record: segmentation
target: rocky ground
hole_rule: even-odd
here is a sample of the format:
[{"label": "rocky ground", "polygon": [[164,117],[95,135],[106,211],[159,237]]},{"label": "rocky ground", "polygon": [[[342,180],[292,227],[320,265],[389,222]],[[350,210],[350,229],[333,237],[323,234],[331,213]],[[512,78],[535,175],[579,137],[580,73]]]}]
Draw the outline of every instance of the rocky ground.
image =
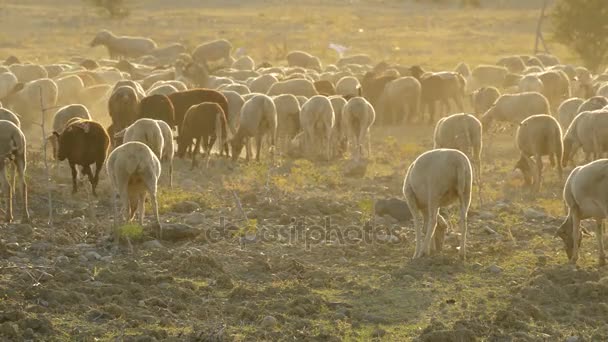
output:
[{"label": "rocky ground", "polygon": [[[160,204],[165,233],[161,240],[134,224],[121,230],[121,244],[107,239],[113,225],[109,184],[103,173],[98,199],[88,201],[84,184],[77,196],[71,196],[68,166],[51,164],[54,225],[48,226],[47,188],[39,152],[30,152],[29,182],[33,224],[1,224],[0,265],[0,340],[90,341],[94,340],[157,341],[343,340],[498,341],[604,341],[608,339],[608,271],[597,268],[595,239],[587,237],[583,243],[583,257],[578,268],[568,265],[560,242],[552,237],[563,216],[559,181],[551,169],[539,196],[521,188],[521,179],[510,174],[516,158],[508,135],[500,136],[484,155],[484,206],[475,196],[469,217],[468,260],[463,263],[458,258],[459,233],[452,228],[442,255],[413,261],[413,225],[387,216],[372,216],[375,200],[399,196],[406,167],[429,143],[430,128],[411,128],[402,141],[389,138],[375,141],[375,154],[362,175],[344,176],[344,170],[353,170],[350,162],[316,163],[280,159],[273,167],[265,162],[235,165],[215,158],[191,172],[188,161],[178,160],[174,189],[168,189],[165,177],[161,179]],[[455,228],[457,216],[445,211]]]}]

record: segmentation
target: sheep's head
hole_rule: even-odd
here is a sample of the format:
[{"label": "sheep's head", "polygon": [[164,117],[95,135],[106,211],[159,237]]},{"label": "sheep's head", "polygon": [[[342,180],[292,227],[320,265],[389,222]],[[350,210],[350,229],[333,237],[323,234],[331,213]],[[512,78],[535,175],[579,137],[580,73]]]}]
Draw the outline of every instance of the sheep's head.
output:
[{"label": "sheep's head", "polygon": [[233,137],[229,142],[231,146],[232,160],[235,161],[238,159],[241,153],[244,146],[244,140],[238,137]]},{"label": "sheep's head", "polygon": [[[555,234],[555,237],[559,237],[563,240],[565,250],[567,254],[569,261],[572,257],[573,249],[574,245],[573,234],[573,221],[572,216],[569,215],[566,219],[558,229]],[[579,238],[577,242],[579,249],[582,241],[582,234],[579,234]]]},{"label": "sheep's head", "polygon": [[563,140],[563,150],[562,163],[562,167],[566,167],[568,163],[572,158],[577,149],[576,143],[574,139],[573,139],[567,134],[566,134]]},{"label": "sheep's head", "polygon": [[425,72],[419,65],[415,65],[410,67],[410,71],[413,77],[417,79],[420,79],[421,77]]},{"label": "sheep's head", "polygon": [[100,45],[104,45],[111,39],[112,35],[108,30],[103,30],[99,32],[91,42],[90,45],[91,47],[95,47]]},{"label": "sheep's head", "polygon": [[525,157],[521,156],[519,160],[517,162],[514,167],[514,170],[518,170],[518,169],[522,172],[525,182],[526,185],[531,185],[532,173],[531,165],[528,162]]}]

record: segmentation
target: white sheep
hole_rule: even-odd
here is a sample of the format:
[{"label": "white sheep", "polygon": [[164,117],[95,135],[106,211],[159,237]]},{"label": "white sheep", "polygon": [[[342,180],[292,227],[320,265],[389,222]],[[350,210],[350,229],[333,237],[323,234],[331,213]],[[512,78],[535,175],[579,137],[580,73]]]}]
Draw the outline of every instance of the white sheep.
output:
[{"label": "white sheep", "polygon": [[20,120],[18,116],[14,113],[8,109],[0,107],[0,120],[4,120],[9,121],[13,123],[18,127],[20,127]]},{"label": "white sheep", "polygon": [[235,60],[232,64],[231,68],[238,70],[254,70],[255,68],[255,61],[249,56],[243,56]]},{"label": "white sheep", "polygon": [[154,41],[148,38],[125,36],[117,36],[107,30],[101,30],[90,43],[91,47],[102,45],[106,47],[111,59],[130,58],[138,57],[149,54],[158,47]]},{"label": "white sheep", "polygon": [[585,165],[576,167],[570,174],[565,184],[563,192],[563,198],[568,208],[568,216],[556,232],[556,237],[559,236],[563,241],[568,258],[570,262],[576,264],[579,257],[579,250],[582,239],[581,228],[581,221],[587,219],[594,219],[596,227],[595,233],[598,244],[598,250],[599,266],[605,266],[606,262],[604,249],[603,234],[604,227],[603,221],[608,215],[608,201],[605,194],[608,193],[608,159],[600,159]]},{"label": "white sheep", "polygon": [[13,218],[13,205],[12,196],[14,190],[8,178],[7,167],[11,162],[15,165],[16,173],[18,176],[22,194],[22,203],[23,207],[22,218],[22,223],[30,222],[30,217],[28,209],[27,185],[25,179],[25,175],[27,163],[26,156],[26,139],[20,128],[10,121],[4,120],[0,120],[0,183],[6,199],[6,209],[5,213],[7,222],[12,222]]},{"label": "white sheep", "polygon": [[[132,221],[137,211],[139,211],[139,224],[143,225],[146,194],[150,194],[151,202],[155,217],[156,228],[161,232],[160,219],[158,210],[157,191],[157,185],[161,171],[161,165],[159,160],[149,147],[140,142],[132,141],[119,146],[111,152],[107,160],[106,169],[114,191],[119,197],[123,204],[123,210],[125,221]],[[114,216],[117,217],[116,212],[116,208],[114,205]]]},{"label": "white sheep", "polygon": [[204,63],[222,60],[227,63],[232,64],[233,61],[231,57],[232,45],[228,40],[224,39],[219,39],[217,40],[211,41],[203,43],[197,46],[192,53],[192,58],[195,62],[200,63]]},{"label": "white sheep", "polygon": [[481,87],[473,92],[471,96],[471,100],[475,115],[479,116],[486,112],[489,108],[490,109],[495,102],[501,95],[499,90],[495,87]]},{"label": "white sheep", "polygon": [[584,101],[578,108],[577,112],[579,113],[587,111],[592,111],[596,110],[601,109],[607,105],[608,105],[608,98],[601,96],[594,96]]},{"label": "white sheep", "polygon": [[287,80],[273,83],[266,94],[270,96],[275,96],[283,94],[291,94],[297,96],[305,96],[309,98],[313,96],[318,95],[317,91],[314,86],[313,82],[306,79],[291,79]]},{"label": "white sheep", "polygon": [[544,53],[539,53],[535,55],[542,63],[543,65],[548,66],[560,65],[560,60],[555,56],[550,54]]},{"label": "white sheep", "polygon": [[518,124],[530,116],[536,114],[545,114],[550,113],[549,103],[543,95],[537,92],[526,92],[517,94],[504,94],[499,97],[491,108],[486,111],[481,118],[484,130],[488,130],[494,120],[514,123]]},{"label": "white sheep", "polygon": [[249,161],[251,154],[251,148],[249,140],[250,137],[255,137],[256,141],[256,161],[259,161],[261,150],[262,137],[266,134],[270,135],[271,145],[271,152],[274,156],[274,149],[276,140],[277,122],[277,114],[276,107],[273,101],[269,96],[262,94],[257,94],[245,102],[241,110],[240,121],[237,132],[230,141],[232,146],[232,156],[233,160],[237,160],[241,153],[244,145],[246,144],[246,160]]},{"label": "white sheep", "polygon": [[35,123],[40,123],[41,119],[40,117],[41,107],[47,114],[52,108],[56,107],[58,92],[57,86],[53,80],[47,78],[43,78],[23,84],[19,83],[15,86],[10,94],[2,100],[4,104],[25,119],[21,124],[29,126]]},{"label": "white sheep", "polygon": [[416,78],[409,76],[394,79],[386,84],[380,98],[380,109],[387,118],[382,123],[395,124],[400,124],[405,118],[409,123],[413,120],[415,116],[419,116],[422,122],[422,115],[419,111],[421,98],[421,84]]},{"label": "white sheep", "polygon": [[358,95],[359,91],[360,84],[359,80],[355,77],[351,76],[344,76],[337,81],[336,86],[336,94],[340,95],[348,97],[348,96],[353,97]]},{"label": "white sheep", "polygon": [[308,97],[304,96],[296,96],[296,98],[298,101],[300,105],[301,108],[308,100]]},{"label": "white sheep", "polygon": [[227,115],[228,127],[231,134],[234,135],[239,125],[239,122],[241,110],[246,100],[238,93],[234,91],[228,90],[222,90],[221,92],[226,98],[228,102],[228,113],[225,114]]},{"label": "white sheep", "polygon": [[480,200],[481,202],[481,187],[482,189],[481,174],[482,131],[482,123],[473,115],[465,113],[457,113],[441,119],[436,124],[434,132],[434,149],[443,148],[455,149],[465,153],[473,165],[476,176]]},{"label": "white sheep", "polygon": [[562,129],[566,130],[577,114],[579,113],[578,110],[581,105],[584,101],[583,99],[577,97],[573,97],[562,102],[558,108],[557,113],[558,111],[558,118]]},{"label": "white sheep", "polygon": [[228,85],[224,85],[219,87],[218,90],[220,90],[233,91],[238,93],[241,95],[243,95],[251,93],[251,91],[246,85],[240,84],[230,84]]},{"label": "white sheep", "polygon": [[12,93],[14,88],[19,82],[17,78],[13,73],[9,72],[4,72],[6,73],[0,73],[0,100],[2,100]]},{"label": "white sheep", "polygon": [[507,56],[500,58],[496,65],[506,67],[510,73],[521,73],[525,70],[526,66],[521,57],[516,55],[512,56]]},{"label": "white sheep", "polygon": [[[560,126],[556,119],[549,115],[543,114],[531,116],[521,122],[516,134],[516,143],[520,153],[520,158],[516,165],[522,172],[527,185],[533,185],[535,190],[539,192],[542,181],[542,168],[543,170],[542,156],[548,155],[552,163],[556,160],[558,176],[561,181],[562,175],[562,167],[560,162],[563,158],[563,152],[562,131]],[[532,182],[530,182],[530,173],[532,173]],[[534,156],[534,160],[530,159]]]},{"label": "white sheep", "polygon": [[476,89],[480,87],[487,86],[491,86],[499,88],[503,86],[503,84],[508,72],[507,68],[499,66],[493,65],[477,65],[471,72],[471,77],[467,81],[468,86],[469,84],[469,89]]},{"label": "white sheep", "polygon": [[287,54],[286,59],[290,67],[298,67],[309,68],[315,70],[319,72],[323,69],[319,58],[308,53],[303,51],[292,51]]},{"label": "white sheep", "polygon": [[454,71],[458,73],[464,77],[465,79],[470,77],[471,73],[471,71],[468,65],[469,64],[463,63],[465,62],[461,62],[455,67]]},{"label": "white sheep", "polygon": [[368,158],[371,157],[371,144],[370,129],[375,120],[375,111],[372,105],[363,97],[352,97],[345,105],[342,111],[341,118],[341,124],[336,123],[336,125],[341,125],[342,134],[346,136],[348,143],[351,147],[351,155],[358,161],[363,154],[363,148],[364,142],[367,138],[368,152]]},{"label": "white sheep", "polygon": [[300,124],[305,134],[305,139],[306,153],[310,155],[315,146],[323,146],[323,139],[327,147],[327,160],[331,159],[331,154],[332,148],[331,144],[332,140],[332,133],[335,123],[335,115],[331,102],[327,97],[320,95],[315,95],[308,100],[301,108],[300,115]]},{"label": "white sheep", "polygon": [[25,83],[44,78],[49,78],[48,73],[44,67],[40,65],[32,64],[14,64],[9,66],[9,70],[16,76],[20,83]]},{"label": "white sheep", "polygon": [[598,111],[585,111],[577,115],[569,126],[563,136],[563,143],[564,149],[562,163],[564,167],[572,160],[577,151],[581,148],[585,154],[585,161],[588,162],[592,160],[591,158],[596,159],[598,151],[596,151],[596,147],[594,141],[594,133],[598,128],[608,133],[608,126],[598,127],[601,124],[605,125],[608,124],[607,120],[598,120],[598,116],[601,115],[606,116],[607,114],[600,110]]},{"label": "white sheep", "polygon": [[137,96],[137,100],[140,101],[145,97],[146,97],[146,93],[140,83],[130,80],[121,80],[117,82],[116,82],[113,87],[112,92],[114,92],[121,87],[126,86],[131,87],[136,92]]},{"label": "white sheep", "polygon": [[284,94],[273,97],[277,113],[277,136],[279,140],[279,145],[283,152],[286,148],[286,144],[300,131],[299,115],[301,107],[300,104],[295,96],[290,94]]},{"label": "white sheep", "polygon": [[[403,192],[410,211],[414,219],[416,231],[416,246],[414,258],[418,258],[431,254],[433,249],[440,251],[443,243],[445,230],[441,229],[436,229],[440,207],[447,206],[456,200],[460,201],[460,246],[459,253],[462,260],[466,258],[467,216],[471,200],[472,178],[471,164],[465,154],[460,151],[452,149],[435,149],[421,154],[409,167],[404,181]],[[423,241],[422,232],[424,222],[426,234]],[[419,212],[422,212],[423,222],[421,221]]]},{"label": "white sheep", "polygon": [[134,141],[138,141],[147,145],[159,159],[162,157],[164,149],[164,137],[163,132],[157,120],[145,118],[143,118],[136,121],[122,131],[116,133],[115,138],[123,137],[123,143]]},{"label": "white sheep", "polygon": [[265,74],[257,77],[251,80],[248,84],[251,92],[263,93],[266,94],[272,85],[278,82],[278,79],[272,74]]},{"label": "white sheep", "polygon": [[518,86],[519,92],[536,92],[543,93],[544,89],[544,87],[543,83],[540,79],[540,78],[535,75],[525,75],[519,82]]},{"label": "white sheep", "polygon": [[[69,120],[76,118],[81,118],[87,120],[92,120],[91,116],[86,106],[79,104],[71,104],[63,107],[56,111],[53,118],[52,130],[61,136]],[[57,135],[52,134],[47,137],[47,142],[50,142],[53,152],[53,156],[57,159],[58,144]]]},{"label": "white sheep", "polygon": [[551,105],[551,108],[556,109],[564,99],[570,98],[570,89],[571,87],[569,78],[565,72],[558,70],[551,70],[536,74],[543,83],[544,90],[541,94],[545,95]]},{"label": "white sheep", "polygon": [[169,125],[169,124],[162,120],[156,120],[162,132],[163,140],[163,148],[160,160],[169,164],[169,171],[168,175],[169,179],[169,185],[172,189],[173,185],[173,162],[175,154],[174,139],[172,128]]},{"label": "white sheep", "polygon": [[80,77],[76,75],[70,75],[59,78],[55,80],[58,89],[57,106],[63,106],[74,103],[80,100],[79,95],[85,87],[84,83]]}]

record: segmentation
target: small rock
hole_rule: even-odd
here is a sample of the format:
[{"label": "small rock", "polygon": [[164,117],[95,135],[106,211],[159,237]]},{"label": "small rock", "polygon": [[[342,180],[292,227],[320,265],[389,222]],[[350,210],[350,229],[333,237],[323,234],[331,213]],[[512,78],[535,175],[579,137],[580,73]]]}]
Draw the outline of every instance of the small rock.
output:
[{"label": "small rock", "polygon": [[546,217],[546,214],[540,211],[531,208],[527,208],[523,210],[523,215],[528,219],[540,219]]},{"label": "small rock", "polygon": [[172,210],[173,211],[179,213],[190,213],[192,212],[200,209],[200,205],[198,203],[191,201],[186,201],[178,203],[177,203],[173,205]]},{"label": "small rock", "polygon": [[199,225],[204,223],[205,221],[205,217],[203,214],[196,212],[192,212],[184,218],[184,222],[187,224],[192,225]]},{"label": "small rock", "polygon": [[34,230],[30,224],[17,224],[16,226],[15,224],[14,232],[18,235],[23,237],[27,237],[32,235]]},{"label": "small rock", "polygon": [[487,268],[487,271],[494,274],[498,274],[502,272],[503,271],[502,268],[496,265],[492,265]]},{"label": "small rock", "polygon": [[51,249],[52,247],[53,246],[49,243],[47,242],[36,242],[38,243],[33,243],[30,248],[33,251],[39,253],[41,252],[45,252]]},{"label": "small rock", "polygon": [[69,263],[69,259],[68,257],[64,255],[61,255],[56,258],[56,262],[59,264],[65,264]]},{"label": "small rock", "polygon": [[374,207],[375,211],[375,214],[380,216],[387,215],[395,219],[400,222],[407,222],[411,220],[412,216],[410,212],[406,202],[402,200],[395,198],[390,198],[388,199],[383,199],[377,200]]},{"label": "small rock", "polygon": [[483,220],[488,220],[496,218],[496,215],[493,213],[489,211],[480,211],[478,215],[479,218]]},{"label": "small rock", "polygon": [[176,241],[184,239],[190,239],[195,237],[199,235],[202,231],[200,230],[184,224],[164,224],[162,227],[162,240],[171,241]]},{"label": "small rock", "polygon": [[566,342],[578,342],[580,341],[580,337],[578,336],[571,336],[566,339]]},{"label": "small rock", "polygon": [[164,248],[160,241],[156,240],[149,240],[151,241],[147,241],[142,244],[142,247],[146,249],[159,249]]},{"label": "small rock", "polygon": [[260,327],[263,329],[274,329],[278,324],[278,322],[276,318],[272,316],[265,316],[262,320],[260,324]]},{"label": "small rock", "polygon": [[96,260],[100,260],[101,259],[101,255],[98,253],[94,251],[89,251],[85,253],[86,258],[90,261]]},{"label": "small rock", "polygon": [[543,255],[539,255],[537,258],[537,261],[540,266],[542,266],[546,265],[548,260],[547,256]]},{"label": "small rock", "polygon": [[105,256],[101,258],[101,261],[104,262],[108,263],[112,262],[112,256]]},{"label": "small rock", "polygon": [[352,161],[347,162],[345,166],[344,165],[343,174],[347,177],[351,177],[360,178],[364,176],[367,170],[367,168],[368,162],[364,160],[358,161],[350,160]]}]

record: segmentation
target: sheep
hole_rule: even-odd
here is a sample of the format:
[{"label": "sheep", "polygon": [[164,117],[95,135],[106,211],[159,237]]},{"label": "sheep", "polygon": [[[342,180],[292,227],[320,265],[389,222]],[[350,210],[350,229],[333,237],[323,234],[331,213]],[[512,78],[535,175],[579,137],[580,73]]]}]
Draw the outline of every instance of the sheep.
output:
[{"label": "sheep", "polygon": [[308,100],[308,97],[304,96],[296,96],[296,98],[298,101],[300,105],[300,107],[304,105]]},{"label": "sheep", "polygon": [[251,153],[249,141],[249,137],[255,137],[256,141],[256,161],[259,161],[261,149],[262,136],[269,133],[271,142],[271,152],[274,156],[274,148],[276,140],[277,128],[277,112],[276,107],[272,99],[268,95],[259,94],[246,101],[241,110],[240,120],[240,124],[236,133],[231,139],[232,151],[232,159],[236,162],[241,153],[246,139],[246,160],[249,161]]},{"label": "sheep", "polygon": [[560,60],[555,56],[550,54],[542,53],[538,53],[540,54],[536,54],[536,56],[541,62],[544,66],[552,66],[560,64]]},{"label": "sheep", "polygon": [[124,36],[117,36],[107,30],[103,30],[99,32],[91,42],[89,46],[94,47],[101,45],[105,46],[107,49],[111,59],[130,58],[134,58],[149,54],[158,47],[154,41],[148,38]]},{"label": "sheep", "polygon": [[224,85],[218,88],[218,90],[224,90],[233,91],[243,95],[251,93],[250,89],[245,85],[241,84],[230,84],[228,85]]},{"label": "sheep", "polygon": [[[370,102],[375,109],[378,109],[380,105],[381,96],[387,84],[397,78],[390,76],[377,76],[376,72],[371,71],[365,74],[361,80],[360,91],[363,96]],[[355,95],[359,93],[358,89]]]},{"label": "sheep", "polygon": [[200,63],[206,63],[220,60],[224,60],[224,62],[232,64],[231,52],[233,47],[231,43],[225,39],[219,39],[203,43],[197,46],[192,53],[192,58],[195,62]]},{"label": "sheep", "polygon": [[12,93],[14,88],[16,87],[19,82],[17,78],[13,73],[9,72],[4,72],[6,73],[0,73],[0,100],[2,100]]},{"label": "sheep", "polygon": [[[54,114],[52,127],[53,131],[61,134],[66,127],[69,121],[74,118],[79,118],[87,120],[92,120],[91,116],[86,106],[79,104],[71,104],[73,105],[68,105],[61,108]],[[58,159],[57,158],[58,145],[57,136],[52,133],[47,139],[48,142],[50,142],[52,149],[54,158]]]},{"label": "sheep", "polygon": [[270,74],[265,74],[259,76],[252,80],[249,84],[250,91],[256,93],[262,93],[266,94],[272,85],[278,82],[278,79],[274,75]]},{"label": "sheep", "polygon": [[314,86],[317,92],[321,95],[329,96],[336,95],[336,89],[332,83],[332,82],[325,80],[321,80],[313,83]]},{"label": "sheep", "polygon": [[596,110],[601,109],[607,105],[608,105],[608,98],[601,96],[594,96],[584,101],[578,108],[577,112],[580,113],[586,111],[592,111]]},{"label": "sheep", "polygon": [[308,155],[314,147],[324,139],[327,146],[327,160],[331,159],[332,143],[332,133],[335,123],[335,114],[330,100],[325,96],[317,95],[310,98],[302,107],[300,113],[300,124],[305,134],[305,145],[308,150],[307,153]]},{"label": "sheep", "polygon": [[162,120],[156,120],[161,130],[164,142],[163,146],[163,150],[161,154],[161,161],[169,163],[169,171],[168,175],[169,179],[169,186],[173,189],[173,161],[175,152],[173,130],[172,132],[171,126]]},{"label": "sheep", "polygon": [[434,149],[443,148],[455,149],[464,153],[472,163],[475,171],[479,194],[480,202],[482,201],[481,192],[482,183],[481,180],[481,162],[482,140],[482,123],[473,115],[465,113],[457,113],[441,119],[436,124],[433,137],[434,143]]},{"label": "sheep", "polygon": [[20,83],[26,83],[40,79],[49,78],[48,73],[44,67],[39,65],[33,64],[14,64],[9,66],[10,72],[14,74],[17,78]]},{"label": "sheep", "polygon": [[469,81],[475,86],[474,88],[486,86],[502,87],[506,76],[509,71],[506,67],[499,66],[493,65],[477,65],[471,72],[471,78]]},{"label": "sheep", "polygon": [[557,113],[558,111],[558,118],[561,126],[563,130],[567,129],[574,118],[579,112],[578,110],[581,105],[584,101],[583,99],[576,97],[568,99],[562,102],[558,108]]},{"label": "sheep", "polygon": [[2,190],[6,197],[6,203],[5,218],[8,223],[13,222],[13,205],[12,196],[14,190],[8,178],[7,168],[11,162],[15,165],[16,173],[18,176],[22,194],[22,203],[23,207],[22,218],[22,223],[29,223],[30,221],[28,206],[27,185],[25,179],[25,175],[27,163],[26,156],[26,140],[25,136],[18,126],[10,121],[4,120],[0,120],[0,182],[2,185]]},{"label": "sheep", "polygon": [[520,56],[524,62],[527,66],[536,66],[540,67],[544,69],[545,67],[541,60],[535,56],[531,56],[523,55],[524,56]]},{"label": "sheep", "polygon": [[360,86],[359,80],[355,77],[351,76],[344,76],[337,81],[336,86],[336,94],[344,96],[348,96],[353,97],[358,95],[358,89]]},{"label": "sheep", "polygon": [[137,118],[148,118],[152,119],[161,120],[165,122],[170,125],[173,125],[174,121],[175,121],[174,116],[175,111],[173,105],[168,97],[164,95],[159,94],[157,95],[150,95],[144,98],[138,103],[137,110]]},{"label": "sheep", "polygon": [[[61,132],[53,132],[58,142],[58,147],[57,158],[59,161],[68,160],[72,174],[72,195],[77,192],[77,185],[76,178],[77,174],[76,165],[80,165],[83,173],[87,175],[92,187],[92,193],[96,197],[96,189],[99,179],[99,174],[107,155],[110,144],[110,138],[107,132],[99,123],[89,120],[74,120]],[[95,175],[93,176],[90,166],[94,162],[96,166]]]},{"label": "sheep", "polygon": [[0,120],[4,120],[9,121],[13,123],[18,127],[22,126],[21,125],[19,118],[16,114],[9,110],[10,109],[2,108],[0,105]]},{"label": "sheep", "polygon": [[278,139],[285,138],[287,142],[294,138],[296,134],[300,131],[299,113],[301,108],[300,104],[295,96],[290,94],[284,94],[273,97],[273,99],[277,113],[277,135]]},{"label": "sheep", "polygon": [[[562,177],[562,167],[560,162],[563,158],[563,152],[562,131],[560,126],[556,119],[549,115],[543,114],[538,114],[529,117],[521,122],[517,130],[516,137],[517,146],[520,152],[520,158],[516,164],[515,168],[521,170],[524,176],[526,185],[533,185],[535,191],[539,192],[542,181],[542,156],[548,155],[553,166],[553,160],[557,160],[557,172],[560,180]],[[534,160],[530,159],[534,156]],[[532,177],[532,182],[529,181]]]},{"label": "sheep", "polygon": [[300,51],[292,51],[287,54],[286,59],[290,67],[298,67],[309,68],[321,72],[322,68],[321,63],[318,57],[312,55],[306,52]]},{"label": "sheep", "polygon": [[500,92],[497,88],[493,87],[481,87],[473,92],[471,96],[472,105],[476,116],[480,116],[481,115],[491,108],[494,103],[500,96]]},{"label": "sheep", "polygon": [[157,48],[151,51],[150,55],[156,58],[159,63],[170,63],[176,60],[179,55],[186,52],[185,46],[179,43],[173,43],[161,48]]},{"label": "sheep", "polygon": [[145,97],[146,96],[145,91],[141,85],[137,82],[130,80],[121,80],[117,82],[116,82],[112,90],[113,92],[117,89],[123,86],[128,86],[134,89],[137,95],[137,100],[139,101]]},{"label": "sheep", "polygon": [[124,143],[132,141],[138,141],[145,144],[153,151],[156,156],[160,159],[164,150],[164,136],[157,119],[141,118],[123,130],[116,133],[114,137],[122,137],[122,142]]},{"label": "sheep", "polygon": [[544,88],[543,94],[547,97],[552,108],[556,109],[559,105],[564,99],[570,98],[570,82],[568,77],[563,71],[555,70],[550,70],[537,74],[543,84]]},{"label": "sheep", "polygon": [[165,85],[160,85],[149,89],[146,93],[147,96],[158,95],[164,95],[166,96],[173,93],[178,92],[178,89],[177,89],[173,86],[169,84],[163,84]]},{"label": "sheep", "polygon": [[226,97],[228,104],[229,113],[224,113],[227,115],[228,127],[233,136],[236,132],[237,128],[239,124],[240,112],[242,107],[245,102],[244,98],[239,93],[229,90],[222,90],[221,93]]},{"label": "sheep", "polygon": [[138,97],[135,90],[129,86],[121,86],[113,91],[108,101],[108,111],[115,129],[119,131],[132,124],[138,118]]},{"label": "sheep", "polygon": [[523,92],[536,92],[543,93],[544,91],[544,85],[540,78],[535,75],[526,75],[519,81],[518,88],[520,93]]},{"label": "sheep", "polygon": [[503,121],[518,124],[528,117],[535,114],[541,114],[550,113],[548,100],[541,94],[537,92],[526,92],[517,94],[504,94],[499,97],[491,108],[486,111],[481,117],[481,120],[484,130],[489,129],[493,121]]},{"label": "sheep", "polygon": [[[139,211],[139,224],[143,226],[146,192],[150,195],[152,207],[155,216],[156,226],[160,236],[161,231],[160,219],[158,210],[157,189],[157,185],[161,171],[161,165],[159,160],[149,147],[140,142],[133,141],[124,144],[118,147],[111,152],[107,160],[106,170],[116,196],[118,195],[123,204],[123,213],[126,221],[131,221],[134,217],[137,211]],[[116,219],[116,208],[114,205],[114,216]]]},{"label": "sheep", "polygon": [[605,266],[606,262],[604,249],[603,234],[603,220],[608,216],[608,204],[605,195],[608,190],[608,159],[600,159],[585,165],[576,167],[570,174],[566,181],[563,192],[563,198],[568,208],[568,214],[565,220],[556,231],[555,236],[562,238],[567,255],[569,261],[574,264],[578,261],[580,245],[582,240],[581,227],[580,225],[582,220],[590,218],[595,219],[596,227],[595,233],[598,244],[598,252],[599,266]]},{"label": "sheep", "polygon": [[203,150],[206,155],[210,156],[212,148],[216,140],[219,139],[219,147],[224,146],[224,141],[226,137],[226,127],[227,129],[226,115],[222,107],[218,103],[212,102],[203,102],[189,108],[184,117],[182,123],[179,127],[178,144],[177,156],[183,158],[187,149],[192,146],[192,141],[195,140],[195,146],[192,155],[192,170],[196,165],[196,156],[200,150],[201,138],[203,143]]},{"label": "sheep", "polygon": [[[565,167],[573,158],[579,148],[582,148],[585,154],[585,162],[591,161],[591,158],[596,159],[598,151],[596,150],[598,143],[594,140],[596,131],[608,131],[608,122],[606,120],[608,113],[601,110],[596,111],[584,111],[576,116],[564,134],[563,139],[564,152],[563,153],[562,166]],[[603,116],[604,120],[600,120]]]},{"label": "sheep", "polygon": [[173,87],[179,91],[184,91],[188,89],[188,88],[185,83],[180,81],[174,80],[169,80],[165,81],[157,81],[152,84],[149,88],[149,90],[161,86],[165,85],[169,85]]},{"label": "sheep", "polygon": [[454,70],[456,72],[463,76],[465,79],[471,76],[471,71],[469,67],[466,63],[462,62],[458,64]]},{"label": "sheep", "polygon": [[496,65],[501,66],[507,68],[509,72],[514,73],[521,73],[525,70],[526,66],[520,56],[505,56],[507,57],[502,57],[496,64]]},{"label": "sheep", "polygon": [[64,106],[75,102],[79,100],[79,95],[85,87],[84,83],[80,77],[76,75],[69,75],[55,80],[58,90],[58,95],[56,104],[59,106]]},{"label": "sheep", "polygon": [[[462,260],[466,259],[467,215],[471,200],[472,178],[471,164],[465,154],[460,151],[452,149],[436,149],[426,152],[417,157],[407,170],[403,187],[403,192],[410,211],[414,219],[416,230],[416,245],[414,258],[419,258],[431,254],[432,250],[441,251],[444,239],[445,229],[436,229],[440,207],[446,206],[458,199],[460,203],[460,218],[459,223],[461,236],[459,253]],[[426,235],[422,241],[422,234],[423,224],[426,228]],[[423,222],[421,222],[419,210],[422,212]],[[430,244],[433,239],[435,244]]]},{"label": "sheep", "polygon": [[421,88],[421,103],[424,107],[429,108],[429,123],[434,121],[435,111],[435,102],[440,101],[449,111],[449,100],[452,99],[456,104],[460,111],[464,110],[462,101],[466,86],[466,80],[460,74],[452,72],[430,73],[426,73],[418,66],[413,66],[410,69],[413,76],[420,82]]},{"label": "sheep", "polygon": [[272,84],[266,94],[269,96],[274,96],[284,94],[291,94],[297,96],[302,96],[311,97],[319,94],[311,81],[304,79],[290,79],[288,80],[282,81]]},{"label": "sheep", "polygon": [[212,89],[196,88],[171,94],[168,96],[174,107],[174,121],[173,126],[178,126],[182,124],[186,113],[191,106],[206,102],[213,102],[219,104],[224,113],[229,113],[228,101],[222,93]]},{"label": "sheep", "polygon": [[231,67],[232,69],[243,70],[254,70],[255,68],[255,63],[253,59],[249,56],[242,56],[232,63]]},{"label": "sheep", "polygon": [[401,77],[387,83],[380,98],[380,103],[383,114],[383,118],[382,123],[387,124],[399,124],[406,118],[408,122],[412,122],[415,116],[419,114],[419,110],[421,98],[421,83],[414,77],[407,76]]},{"label": "sheep", "polygon": [[44,110],[45,114],[52,108],[56,107],[58,92],[57,86],[53,80],[47,78],[43,78],[23,84],[24,83],[17,83],[10,94],[3,99],[1,99],[7,108],[11,109],[22,117],[22,125],[26,126],[30,126],[36,123],[40,122],[40,114],[41,106]]},{"label": "sheep", "polygon": [[345,66],[349,64],[369,65],[373,62],[370,56],[365,54],[358,54],[354,55],[341,57],[336,63],[337,68],[342,68]]},{"label": "sheep", "polygon": [[355,158],[355,160],[359,160],[362,155],[364,140],[367,139],[368,145],[368,159],[371,155],[371,144],[370,129],[374,122],[376,115],[373,107],[364,97],[353,97],[345,104],[341,114],[341,123],[336,123],[336,125],[341,127],[342,132],[350,143],[351,147],[351,153]]}]

